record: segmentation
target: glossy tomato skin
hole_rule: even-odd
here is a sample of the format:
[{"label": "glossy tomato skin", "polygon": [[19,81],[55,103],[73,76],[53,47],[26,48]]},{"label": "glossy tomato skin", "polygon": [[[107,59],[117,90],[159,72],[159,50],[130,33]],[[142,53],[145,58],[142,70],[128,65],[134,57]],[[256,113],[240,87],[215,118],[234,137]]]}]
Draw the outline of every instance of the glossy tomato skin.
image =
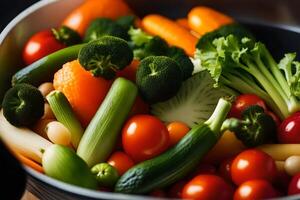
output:
[{"label": "glossy tomato skin", "polygon": [[241,118],[241,114],[244,110],[250,106],[254,105],[258,105],[265,109],[266,111],[267,109],[265,102],[262,99],[256,95],[252,94],[242,94],[237,97],[234,102],[229,113],[229,115],[230,117]]},{"label": "glossy tomato skin", "polygon": [[33,35],[27,42],[24,47],[23,52],[23,58],[24,62],[28,65],[58,50],[65,48],[66,46],[62,43],[57,40],[51,30],[44,30]]},{"label": "glossy tomato skin", "polygon": [[280,143],[300,143],[300,115],[299,113],[295,113],[284,120],[280,125],[278,131],[278,139]]},{"label": "glossy tomato skin", "polygon": [[242,152],[236,156],[232,163],[231,168],[231,175],[233,182],[237,185],[239,185],[246,181],[254,179],[263,179],[272,182],[276,177],[277,173],[277,169],[275,163],[275,161],[267,154],[259,150],[254,149],[250,149]]},{"label": "glossy tomato skin", "polygon": [[190,130],[190,129],[185,123],[181,122],[176,122],[176,121],[169,124],[168,124],[167,128],[169,132],[170,138],[170,142],[171,146],[172,146],[178,143]]},{"label": "glossy tomato skin", "polygon": [[154,157],[160,154],[166,150],[169,146],[169,134],[167,129],[165,125],[157,118],[153,116],[149,115],[135,115],[128,120],[123,128],[122,133],[122,140],[124,151],[137,162],[140,162]]},{"label": "glossy tomato skin", "polygon": [[125,153],[121,151],[117,151],[112,154],[108,160],[108,164],[109,164],[116,168],[120,176],[124,174],[127,170],[134,166],[134,161]]},{"label": "glossy tomato skin", "polygon": [[232,182],[231,173],[231,166],[233,162],[234,158],[233,156],[232,158],[228,158],[224,160],[223,160],[218,169],[218,174],[222,177],[227,181],[230,182]]},{"label": "glossy tomato skin", "polygon": [[182,198],[186,199],[205,200],[231,200],[233,196],[233,188],[220,177],[215,175],[198,175],[186,184],[183,189],[182,194]]},{"label": "glossy tomato skin", "polygon": [[268,181],[260,179],[256,179],[248,181],[247,181],[240,185],[234,194],[234,200],[257,200],[273,198],[278,196],[278,194],[277,192]]},{"label": "glossy tomato skin", "polygon": [[300,194],[300,173],[297,174],[293,176],[291,181],[289,185],[288,191],[288,195]]}]

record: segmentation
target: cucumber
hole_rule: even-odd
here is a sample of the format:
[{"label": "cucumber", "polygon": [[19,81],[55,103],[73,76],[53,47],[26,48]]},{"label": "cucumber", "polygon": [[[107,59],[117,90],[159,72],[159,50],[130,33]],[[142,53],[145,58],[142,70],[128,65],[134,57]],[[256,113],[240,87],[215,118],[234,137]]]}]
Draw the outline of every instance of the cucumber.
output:
[{"label": "cucumber", "polygon": [[185,176],[194,169],[202,158],[217,142],[221,135],[220,130],[221,126],[227,115],[230,109],[231,105],[227,100],[220,99],[214,112],[210,118],[207,121],[196,126],[175,146],[159,156],[141,163],[128,170],[118,181],[115,187],[115,192],[126,193],[141,194],[149,192],[157,188],[162,188],[171,184],[177,181]]},{"label": "cucumber", "polygon": [[55,144],[46,149],[43,155],[42,162],[43,167],[45,174],[51,177],[64,182],[75,185],[87,188],[93,189],[97,189],[97,181],[91,172],[89,168],[85,162],[73,151],[70,148],[60,145]]},{"label": "cucumber", "polygon": [[77,150],[77,154],[86,161],[87,164],[91,167],[98,163],[105,162],[108,157],[111,153],[117,140],[122,127],[131,109],[137,95],[137,86],[130,81],[123,78],[117,78],[114,82],[106,97],[97,112],[88,126],[80,142]]},{"label": "cucumber", "polygon": [[27,83],[32,85],[37,86],[44,82],[52,81],[54,73],[62,67],[62,65],[69,61],[71,61],[77,59],[80,49],[86,44],[81,44],[62,49],[42,58],[33,63],[26,67],[20,70],[15,74],[14,75],[12,79],[12,85],[14,85],[20,83]]}]

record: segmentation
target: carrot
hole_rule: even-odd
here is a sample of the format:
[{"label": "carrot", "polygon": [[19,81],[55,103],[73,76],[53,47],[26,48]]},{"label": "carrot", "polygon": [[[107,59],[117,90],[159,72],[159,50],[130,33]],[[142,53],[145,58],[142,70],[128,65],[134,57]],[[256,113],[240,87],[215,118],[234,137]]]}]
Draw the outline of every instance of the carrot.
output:
[{"label": "carrot", "polygon": [[160,37],[164,39],[171,45],[177,46],[183,48],[189,56],[193,56],[193,55],[195,51],[195,47],[197,42],[197,38],[194,36],[186,29],[177,23],[163,16],[154,14],[150,14],[152,15],[148,15],[142,19],[142,24],[145,31],[151,34],[160,36]]},{"label": "carrot", "polygon": [[180,18],[176,20],[177,23],[188,30],[190,30],[189,24],[187,19],[185,18]]},{"label": "carrot", "polygon": [[55,73],[54,78],[53,84],[55,89],[64,93],[71,105],[81,124],[85,127],[87,126],[98,109],[105,97],[111,85],[111,81],[106,80],[102,78],[96,78],[89,72],[84,69],[77,60],[70,62],[66,63],[60,70]]},{"label": "carrot", "polygon": [[234,22],[234,21],[231,17],[224,15],[224,14],[210,8],[202,6],[200,6],[192,9],[188,14],[188,19],[189,27],[194,31],[200,34],[200,35],[204,35],[205,33],[210,32],[218,28],[223,25],[229,24]]},{"label": "carrot", "polygon": [[42,166],[28,158],[18,153],[14,152],[14,153],[19,161],[25,165],[32,168],[33,169],[41,173],[44,173],[44,171],[42,167]]},{"label": "carrot", "polygon": [[115,19],[119,17],[127,15],[131,13],[131,10],[123,0],[86,0],[85,2],[76,9],[69,14],[64,20],[62,24],[71,28],[78,32],[80,35],[84,35],[84,32],[91,22],[93,20],[97,18],[103,17]]}]

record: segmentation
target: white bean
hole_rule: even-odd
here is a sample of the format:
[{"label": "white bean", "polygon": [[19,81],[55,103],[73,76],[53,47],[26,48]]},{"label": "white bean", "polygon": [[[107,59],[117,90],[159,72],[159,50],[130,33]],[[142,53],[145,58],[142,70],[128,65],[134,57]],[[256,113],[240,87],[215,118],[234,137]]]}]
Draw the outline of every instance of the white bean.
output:
[{"label": "white bean", "polygon": [[300,156],[290,156],[290,157],[286,159],[284,167],[287,174],[291,175],[292,176],[300,172]]},{"label": "white bean", "polygon": [[44,97],[46,97],[50,92],[54,90],[53,84],[50,82],[46,82],[42,84],[38,87],[38,88]]},{"label": "white bean", "polygon": [[50,141],[56,144],[59,144],[68,146],[71,142],[71,134],[69,130],[61,123],[57,121],[49,122],[46,128],[47,135]]}]

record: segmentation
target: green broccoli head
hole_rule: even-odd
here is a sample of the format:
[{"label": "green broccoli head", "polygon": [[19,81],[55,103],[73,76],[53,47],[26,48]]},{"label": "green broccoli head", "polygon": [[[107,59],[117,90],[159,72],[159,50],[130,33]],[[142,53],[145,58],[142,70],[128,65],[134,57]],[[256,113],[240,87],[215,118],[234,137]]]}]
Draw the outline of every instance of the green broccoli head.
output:
[{"label": "green broccoli head", "polygon": [[91,41],[96,40],[106,35],[114,36],[117,37],[127,40],[128,38],[127,30],[123,27],[117,23],[110,19],[104,18],[100,18],[91,22],[91,23],[85,33],[84,41],[86,42],[90,42]]},{"label": "green broccoli head", "polygon": [[82,41],[81,37],[77,32],[70,28],[66,26],[63,26],[58,29],[52,29],[52,33],[53,33],[56,39],[67,46],[70,46],[81,43]]},{"label": "green broccoli head", "polygon": [[84,46],[80,51],[78,57],[80,63],[84,68],[92,73],[95,77],[101,76],[106,79],[111,79],[115,77],[116,71],[123,69],[131,63],[133,58],[133,53],[127,42],[123,39],[112,36],[104,36],[99,39],[91,42]]},{"label": "green broccoli head", "polygon": [[43,116],[44,112],[44,100],[43,96],[40,91],[36,88],[28,84],[23,83],[21,84],[17,84],[12,88],[7,91],[4,97],[2,104],[3,109],[3,113],[8,122],[15,126],[28,126],[32,125]]},{"label": "green broccoli head", "polygon": [[183,81],[191,77],[194,69],[194,66],[192,62],[188,56],[182,48],[177,47],[173,46],[168,49],[167,56],[173,59],[177,62],[178,62],[180,68],[182,73],[182,79]]},{"label": "green broccoli head", "polygon": [[150,56],[142,60],[137,71],[136,78],[136,83],[142,96],[147,102],[151,103],[155,103],[159,102],[164,101],[172,97],[176,94],[180,87],[182,82],[181,80],[182,74],[177,62],[170,58],[165,56]]},{"label": "green broccoli head", "polygon": [[116,23],[120,25],[127,31],[132,27],[135,27],[135,23],[136,17],[133,15],[125,15],[127,16],[123,16],[117,19],[116,22]]},{"label": "green broccoli head", "polygon": [[253,105],[244,110],[242,114],[242,119],[231,118],[226,120],[223,124],[223,129],[227,129],[234,132],[238,139],[240,139],[246,146],[251,147],[257,146],[269,142],[275,138],[276,130],[276,123],[270,115],[266,114],[263,108],[257,105]]}]

